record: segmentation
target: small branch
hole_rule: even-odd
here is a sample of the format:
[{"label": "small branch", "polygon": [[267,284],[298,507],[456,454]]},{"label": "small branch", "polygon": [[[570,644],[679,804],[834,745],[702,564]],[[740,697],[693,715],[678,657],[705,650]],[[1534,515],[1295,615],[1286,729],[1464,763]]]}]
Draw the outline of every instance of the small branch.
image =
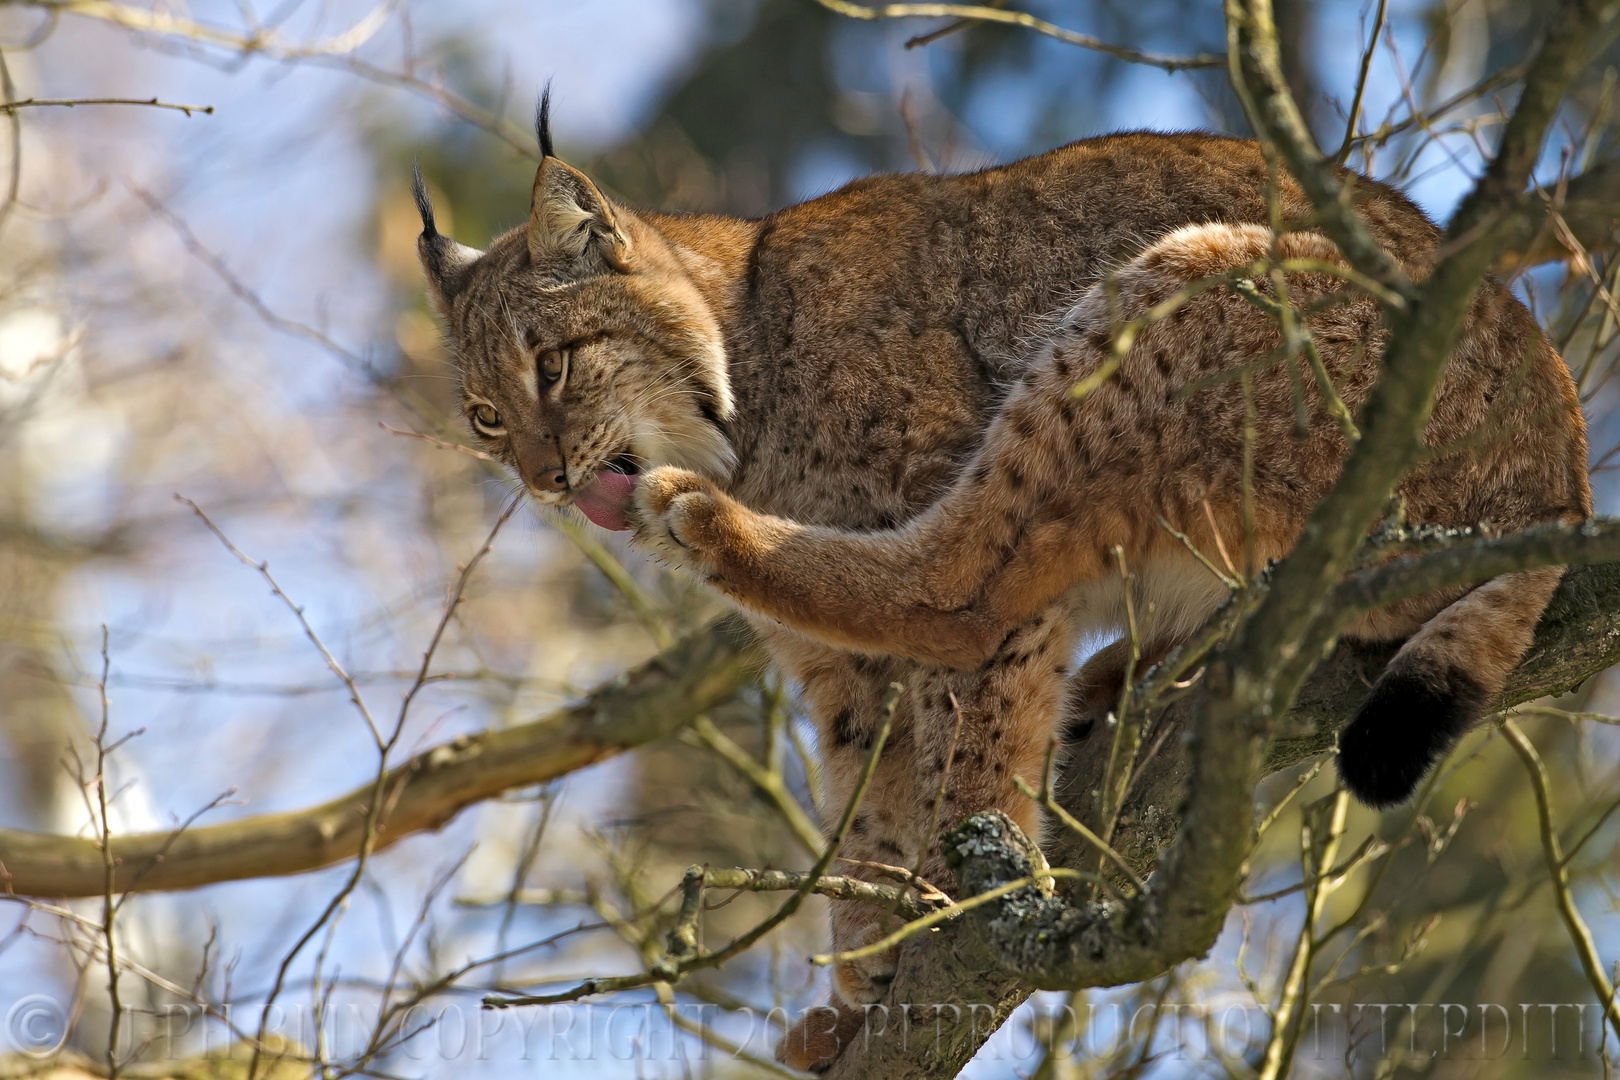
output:
[{"label": "small branch", "polygon": [[1106,846],[1116,825],[1127,781],[1133,770],[1140,745],[1142,725],[1146,722],[1146,715],[1133,719],[1130,706],[1137,665],[1141,657],[1141,643],[1133,596],[1135,579],[1128,569],[1123,548],[1116,545],[1113,551],[1119,574],[1125,618],[1127,652],[1119,697],[1114,714],[1115,725],[1101,787],[1102,799],[1099,808],[1100,835]]},{"label": "small branch", "polygon": [[702,1022],[683,1015],[674,1005],[675,1001],[671,988],[666,984],[656,984],[655,988],[660,1004],[666,1007],[666,1015],[672,1024],[733,1059],[744,1063],[753,1071],[750,1075],[771,1076],[786,1080],[802,1080],[802,1074],[770,1059],[761,1057],[746,1050],[747,1042],[737,1044],[726,1038]]},{"label": "small branch", "polygon": [[118,105],[150,107],[184,112],[188,117],[194,113],[213,114],[216,108],[212,105],[204,106],[164,102],[155,97],[149,99],[103,98],[67,99],[39,99],[33,98],[11,101],[0,101],[0,112],[11,114],[23,108],[52,106],[72,108],[82,105]]},{"label": "small branch", "polygon": [[1309,1000],[1308,980],[1311,967],[1321,943],[1317,936],[1317,926],[1329,896],[1340,879],[1325,871],[1335,858],[1343,835],[1349,800],[1348,793],[1341,788],[1330,797],[1327,806],[1318,805],[1302,816],[1300,845],[1302,868],[1308,882],[1305,916],[1296,941],[1294,955],[1284,980],[1258,1080],[1282,1080],[1287,1076],[1303,1025]]},{"label": "small branch", "polygon": [[1091,876],[1078,871],[1061,868],[1046,868],[1035,874],[1003,883],[991,889],[927,914],[905,925],[878,941],[863,947],[834,954],[817,954],[810,957],[810,963],[817,966],[826,966],[875,955],[894,947],[932,927],[1026,887],[1041,887],[1053,878],[1085,878]]},{"label": "small branch", "polygon": [[286,594],[269,571],[267,562],[254,561],[238,548],[194,501],[175,493],[175,500],[189,507],[230,553],[245,565],[257,571],[270,587],[271,591],[291,612],[307,637],[321,655],[328,668],[348,690],[351,702],[359,713],[377,745],[382,745],[383,737],[353,679],[305,618],[303,609]]},{"label": "small branch", "polygon": [[1256,839],[1262,838],[1296,796],[1317,776],[1326,763],[1325,759],[1321,759],[1304,772],[1293,785],[1264,816],[1256,826]]},{"label": "small branch", "polygon": [[1055,816],[1068,828],[1081,837],[1109,861],[1131,885],[1135,893],[1141,893],[1145,884],[1113,847],[1075,818],[1053,798],[1049,790],[1037,794],[1022,777],[1015,777],[1014,781],[1020,792],[1036,800],[1042,807]]},{"label": "small branch", "polygon": [[[18,203],[20,194],[22,155],[22,131],[20,115],[14,109],[6,114],[9,137],[9,163],[5,198],[0,201],[0,229],[4,228],[6,221]],[[10,100],[16,95],[16,89],[4,52],[0,49],[0,96]]]},{"label": "small branch", "polygon": [[883,702],[881,719],[863,768],[838,824],[821,856],[795,892],[776,912],[720,950],[683,957],[672,957],[646,974],[587,980],[570,990],[550,995],[486,996],[482,1003],[489,1008],[558,1004],[600,994],[609,993],[661,983],[670,983],[690,971],[719,966],[748,950],[766,935],[798,911],[837,856],[869,787],[878,762],[891,730],[894,712],[903,688],[900,684],[891,684]]},{"label": "small branch", "polygon": [[1235,903],[1244,906],[1250,906],[1271,902],[1301,891],[1309,891],[1324,882],[1334,882],[1345,877],[1365,862],[1379,858],[1391,850],[1390,846],[1375,836],[1370,835],[1358,846],[1357,850],[1340,863],[1327,871],[1308,871],[1309,875],[1299,883],[1266,893],[1252,896],[1240,894]]},{"label": "small branch", "polygon": [[825,842],[815,824],[787,788],[779,771],[760,765],[748,752],[727,736],[706,716],[698,716],[691,724],[694,734],[729,763],[773,804],[805,851],[813,857],[819,857],[824,850]]},{"label": "small branch", "polygon": [[[811,892],[833,899],[863,902],[890,909],[909,920],[918,918],[940,907],[939,903],[912,896],[908,887],[880,884],[843,876],[822,876],[811,881]],[[709,868],[707,884],[710,889],[735,889],[753,892],[784,891],[803,888],[812,876],[807,872],[766,869],[717,869]]]},{"label": "small branch", "polygon": [[[912,37],[903,44],[908,50],[929,45],[950,35],[974,25],[975,20],[965,18],[956,20],[937,30]],[[996,8],[1004,8],[1009,0],[989,0],[985,6]]]},{"label": "small branch", "polygon": [[1550,785],[1544,764],[1535,748],[1511,718],[1503,720],[1501,727],[1504,736],[1524,763],[1536,801],[1542,846],[1558,908],[1580,961],[1583,970],[1613,1031],[1620,1038],[1620,1003],[1589,931],[1576,906],[1570,887],[1567,865],[1563,857],[1552,819]]},{"label": "small branch", "polygon": [[1274,269],[1271,273],[1278,299],[1274,300],[1261,294],[1253,280],[1246,278],[1233,281],[1233,288],[1240,296],[1278,321],[1282,330],[1285,353],[1290,357],[1304,356],[1312,371],[1327,409],[1351,445],[1360,439],[1360,433],[1347,406],[1339,395],[1307,325],[1298,320],[1296,311],[1286,300],[1285,282],[1280,269]]},{"label": "small branch", "polygon": [[102,932],[106,957],[110,1019],[106,1055],[108,1080],[117,1080],[119,1073],[118,1043],[123,1011],[119,989],[119,967],[115,936],[117,905],[114,890],[117,863],[112,844],[106,769],[108,753],[109,704],[106,687],[110,663],[107,628],[103,624],[101,649],[102,667],[98,685],[100,708],[100,725],[94,739],[96,754],[96,772],[92,781],[95,786],[101,849],[104,871]]},{"label": "small branch", "polygon": [[672,643],[667,619],[660,614],[657,603],[640,587],[631,574],[597,537],[592,528],[586,526],[577,514],[566,510],[558,509],[541,515],[546,522],[569,538],[621,594],[658,648],[667,650]]},{"label": "small branch", "polygon": [[1368,44],[1363,54],[1351,106],[1346,122],[1346,131],[1341,145],[1333,157],[1334,163],[1342,166],[1348,158],[1355,144],[1356,133],[1371,65],[1385,22],[1388,0],[1379,0],[1373,27],[1368,39]]},{"label": "small branch", "polygon": [[1116,45],[1091,36],[1067,30],[1023,12],[1009,11],[993,6],[934,3],[898,3],[870,6],[837,0],[814,0],[820,5],[840,15],[861,20],[916,18],[944,18],[1018,26],[1076,46],[1101,52],[1125,61],[1161,68],[1168,73],[1184,70],[1221,67],[1227,62],[1223,54],[1200,53],[1190,56],[1175,56],[1144,52]]},{"label": "small branch", "polygon": [[378,427],[394,435],[418,440],[440,449],[447,450],[466,455],[485,462],[499,462],[498,458],[477,449],[430,435],[396,428],[379,420]]},{"label": "small branch", "polygon": [[1195,546],[1187,535],[1175,529],[1161,514],[1155,517],[1159,525],[1182,545],[1194,558],[1214,575],[1224,587],[1231,591],[1239,589],[1242,585],[1237,579],[1224,572],[1200,550]]},{"label": "small branch", "polygon": [[414,679],[402,698],[392,734],[380,748],[385,756],[395,747],[404,729],[410,708],[416,697],[429,682],[432,662],[447,629],[465,595],[466,589],[474,571],[488,555],[498,534],[516,510],[522,499],[522,495],[515,495],[509,501],[491,528],[480,548],[461,566],[443,611],[426,648]]}]

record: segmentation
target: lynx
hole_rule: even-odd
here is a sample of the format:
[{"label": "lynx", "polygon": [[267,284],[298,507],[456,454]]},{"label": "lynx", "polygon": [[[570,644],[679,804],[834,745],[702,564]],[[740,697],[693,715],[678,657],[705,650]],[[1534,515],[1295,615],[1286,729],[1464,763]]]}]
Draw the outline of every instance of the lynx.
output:
[{"label": "lynx", "polygon": [[[818,724],[826,816],[837,817],[861,771],[888,685],[903,684],[891,737],[842,853],[846,873],[881,877],[879,866],[914,867],[941,888],[951,881],[927,824],[943,778],[942,827],[996,808],[1037,837],[1040,812],[1015,781],[1036,782],[1059,714],[1097,705],[1200,626],[1229,590],[1170,530],[1204,553],[1250,553],[1256,566],[1285,555],[1349,452],[1337,400],[1353,414],[1367,398],[1387,336],[1375,300],[1347,286],[1338,249],[1304,224],[1311,208],[1291,179],[1272,176],[1255,142],[1204,134],[1116,133],[971,175],[876,175],[757,220],[628,209],[554,154],[541,106],[541,150],[528,221],[478,252],[439,234],[419,177],[420,261],[451,340],[470,430],[544,505],[570,505],[710,583],[742,609]],[[1483,280],[1424,433],[1431,452],[1399,487],[1412,522],[1511,530],[1590,514],[1584,422],[1568,370],[1526,310],[1498,280]],[[1366,614],[1349,633],[1360,640],[1406,640],[1339,741],[1337,770],[1350,791],[1374,807],[1400,802],[1480,714],[1524,652],[1561,570],[1521,572]],[[1440,232],[1407,197],[1378,182],[1341,171],[1373,236],[1418,279]],[[1204,285],[1255,264],[1290,268],[1280,280],[1317,346],[1331,389],[1281,349],[1277,320],[1235,289]],[[834,968],[833,996],[846,1018],[883,995],[897,967],[893,951]],[[1122,633],[1121,558],[1130,570],[1144,666],[1129,672],[1118,640],[1074,670],[1083,636]],[[839,951],[875,942],[890,924],[871,905],[833,904],[832,942]],[[790,1065],[821,1068],[838,1052],[836,1037],[797,1030],[778,1051]],[[1106,371],[1123,325],[1139,331],[1115,370]],[[1278,300],[1277,278],[1257,272],[1251,289]],[[1245,528],[1245,415],[1252,461]]]}]

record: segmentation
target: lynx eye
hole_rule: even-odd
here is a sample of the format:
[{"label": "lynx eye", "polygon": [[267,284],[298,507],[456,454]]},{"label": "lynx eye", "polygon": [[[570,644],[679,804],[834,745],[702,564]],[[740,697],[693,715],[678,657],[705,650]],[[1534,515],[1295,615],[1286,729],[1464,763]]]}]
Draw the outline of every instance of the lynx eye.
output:
[{"label": "lynx eye", "polygon": [[539,357],[539,369],[543,378],[550,382],[555,382],[562,377],[566,367],[566,357],[563,350],[554,349],[546,352]]},{"label": "lynx eye", "polygon": [[472,416],[475,427],[484,433],[491,434],[498,433],[501,429],[501,418],[498,412],[493,406],[486,404],[480,404],[473,409]]}]

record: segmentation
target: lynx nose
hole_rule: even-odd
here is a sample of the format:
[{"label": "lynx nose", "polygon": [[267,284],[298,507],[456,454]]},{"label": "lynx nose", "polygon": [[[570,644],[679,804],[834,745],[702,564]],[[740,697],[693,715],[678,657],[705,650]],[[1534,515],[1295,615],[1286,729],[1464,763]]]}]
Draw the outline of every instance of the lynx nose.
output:
[{"label": "lynx nose", "polygon": [[559,465],[546,465],[534,471],[531,475],[530,482],[533,487],[541,491],[552,492],[559,492],[568,489],[567,476],[565,470]]},{"label": "lynx nose", "polygon": [[549,432],[536,439],[525,438],[520,434],[516,441],[516,465],[521,476],[533,491],[545,493],[562,492],[568,489],[567,473],[560,450],[549,436]]}]

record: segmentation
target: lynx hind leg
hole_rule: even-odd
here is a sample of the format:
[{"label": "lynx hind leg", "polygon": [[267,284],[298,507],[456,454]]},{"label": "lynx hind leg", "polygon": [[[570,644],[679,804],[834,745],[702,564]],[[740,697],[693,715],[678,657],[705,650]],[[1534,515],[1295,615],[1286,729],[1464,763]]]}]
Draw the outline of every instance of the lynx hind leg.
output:
[{"label": "lynx hind leg", "polygon": [[[947,895],[955,894],[955,879],[944,860],[938,838],[976,812],[1002,810],[1032,838],[1040,838],[1039,806],[1017,789],[1016,778],[1038,784],[1047,746],[1062,707],[1076,635],[1069,612],[1056,606],[1014,630],[983,666],[970,672],[939,669],[900,659],[852,656],[804,643],[801,658],[814,654],[817,660],[797,666],[806,697],[818,721],[824,780],[823,819],[835,823],[849,801],[878,729],[884,692],[892,682],[904,685],[887,744],[841,851],[837,873],[891,885],[897,878],[883,867],[920,868],[920,878]],[[883,1001],[898,969],[898,948],[833,966],[833,1002],[851,1010]],[[830,905],[833,952],[849,951],[878,941],[904,921],[871,904],[835,900]]]},{"label": "lynx hind leg", "polygon": [[1388,807],[1408,800],[1432,767],[1482,716],[1530,645],[1539,618],[1562,577],[1563,568],[1548,568],[1500,576],[1467,592],[1424,623],[1393,658],[1340,737],[1336,764],[1342,781],[1359,800],[1372,807]]}]

